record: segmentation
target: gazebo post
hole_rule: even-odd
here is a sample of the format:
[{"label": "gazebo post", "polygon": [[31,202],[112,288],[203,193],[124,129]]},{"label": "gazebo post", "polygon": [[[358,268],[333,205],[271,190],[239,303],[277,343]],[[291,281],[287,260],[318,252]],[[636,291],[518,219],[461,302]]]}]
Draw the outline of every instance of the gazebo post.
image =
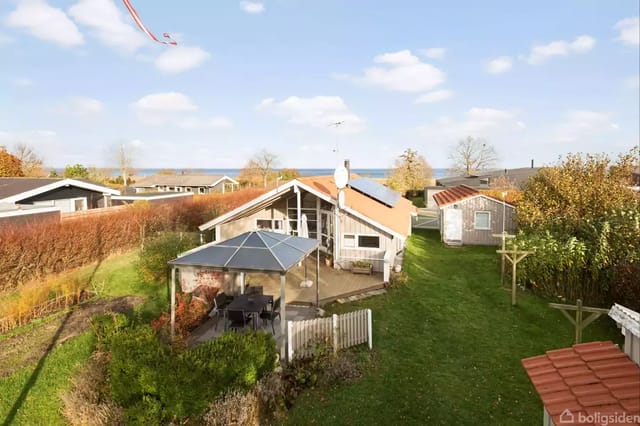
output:
[{"label": "gazebo post", "polygon": [[171,305],[170,324],[170,335],[172,342],[175,334],[175,307],[176,291],[175,287],[176,269],[175,267],[172,267],[171,272],[171,291],[170,296],[171,302],[170,300]]},{"label": "gazebo post", "polygon": [[319,308],[319,271],[320,267],[319,254],[319,245],[316,249],[316,307]]},{"label": "gazebo post", "polygon": [[281,273],[280,278],[280,324],[281,332],[280,359],[284,360],[286,356],[286,347],[287,343],[286,326],[286,306],[285,295],[286,277],[285,273]]},{"label": "gazebo post", "polygon": [[240,290],[241,294],[245,294],[245,272],[240,272]]}]

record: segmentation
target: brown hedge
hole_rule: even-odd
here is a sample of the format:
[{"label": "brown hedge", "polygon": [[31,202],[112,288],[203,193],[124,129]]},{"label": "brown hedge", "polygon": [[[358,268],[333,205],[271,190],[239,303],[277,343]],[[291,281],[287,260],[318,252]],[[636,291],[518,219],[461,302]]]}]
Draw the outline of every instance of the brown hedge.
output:
[{"label": "brown hedge", "polygon": [[133,248],[140,244],[145,237],[156,232],[168,230],[187,231],[196,231],[199,225],[254,198],[264,192],[263,190],[248,189],[231,193],[196,196],[191,200],[164,204],[135,204],[126,209],[99,216],[64,221],[60,223],[36,224],[25,226],[7,226],[0,228],[0,292],[15,288],[26,282],[43,277],[52,273],[58,273],[97,261],[113,253]]}]

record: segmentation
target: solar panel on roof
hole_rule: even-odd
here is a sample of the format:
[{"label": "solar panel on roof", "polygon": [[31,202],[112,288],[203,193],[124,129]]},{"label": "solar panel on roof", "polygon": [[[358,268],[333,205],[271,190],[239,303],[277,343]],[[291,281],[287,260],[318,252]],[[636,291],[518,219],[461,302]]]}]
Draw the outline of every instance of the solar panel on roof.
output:
[{"label": "solar panel on roof", "polygon": [[353,189],[365,195],[390,207],[394,207],[400,199],[400,194],[371,179],[363,178],[356,179],[349,180],[349,186]]}]

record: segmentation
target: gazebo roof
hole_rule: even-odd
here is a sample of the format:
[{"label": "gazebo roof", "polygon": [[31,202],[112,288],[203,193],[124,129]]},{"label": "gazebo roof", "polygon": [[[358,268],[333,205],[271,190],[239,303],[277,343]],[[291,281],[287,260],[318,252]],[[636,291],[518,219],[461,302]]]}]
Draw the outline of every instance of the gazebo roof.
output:
[{"label": "gazebo roof", "polygon": [[230,239],[210,245],[206,245],[195,249],[169,262],[173,266],[197,266],[227,270],[273,272],[284,273],[302,260],[306,256],[318,247],[319,242],[314,239],[304,238],[266,231],[259,230],[244,233]]}]

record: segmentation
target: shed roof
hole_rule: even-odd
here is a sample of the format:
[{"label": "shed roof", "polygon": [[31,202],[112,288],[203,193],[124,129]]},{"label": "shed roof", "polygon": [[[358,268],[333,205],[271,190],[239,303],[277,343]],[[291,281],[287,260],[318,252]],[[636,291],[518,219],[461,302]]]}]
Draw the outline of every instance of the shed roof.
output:
[{"label": "shed roof", "polygon": [[608,316],[612,318],[617,324],[625,329],[630,331],[635,337],[640,337],[640,313],[637,312],[618,304],[614,304],[609,311]]},{"label": "shed roof", "polygon": [[[636,416],[640,415],[640,367],[610,341],[579,344],[569,348],[548,351],[543,355],[523,359],[522,364],[541,398],[545,408],[556,424],[578,424],[580,414],[605,421],[610,414]],[[599,426],[602,422],[595,421]]]},{"label": "shed roof", "polygon": [[[498,202],[503,203],[503,200],[498,199],[482,193],[477,190],[466,185],[459,185],[439,192],[433,195],[434,200],[439,207],[443,207],[477,197],[483,197]],[[506,206],[514,208],[511,204],[505,203]]]},{"label": "shed roof", "polygon": [[266,231],[259,230],[244,233],[230,239],[218,243],[201,246],[169,262],[172,266],[198,266],[228,270],[274,272],[284,273],[299,262],[308,254],[318,247],[319,242],[314,239],[304,238]]},{"label": "shed roof", "polygon": [[212,174],[178,174],[174,175],[162,174],[155,174],[138,179],[132,186],[140,188],[147,187],[151,187],[160,185],[177,186],[214,186],[221,181],[227,180],[232,183],[237,184],[239,183],[229,176]]}]

